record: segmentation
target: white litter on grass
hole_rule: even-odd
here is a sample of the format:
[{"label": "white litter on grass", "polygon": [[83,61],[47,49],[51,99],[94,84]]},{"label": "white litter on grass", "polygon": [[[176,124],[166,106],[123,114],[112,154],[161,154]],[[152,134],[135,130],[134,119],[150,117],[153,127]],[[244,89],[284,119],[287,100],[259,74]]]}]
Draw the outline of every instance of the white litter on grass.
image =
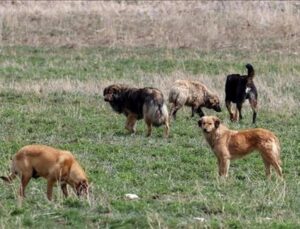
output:
[{"label": "white litter on grass", "polygon": [[205,220],[205,218],[199,217],[194,217],[194,219],[200,221],[200,222],[204,222]]},{"label": "white litter on grass", "polygon": [[125,194],[125,198],[131,200],[135,200],[140,199],[138,198],[140,197],[135,194]]},{"label": "white litter on grass", "polygon": [[263,218],[266,220],[272,220],[272,218],[268,217]]}]

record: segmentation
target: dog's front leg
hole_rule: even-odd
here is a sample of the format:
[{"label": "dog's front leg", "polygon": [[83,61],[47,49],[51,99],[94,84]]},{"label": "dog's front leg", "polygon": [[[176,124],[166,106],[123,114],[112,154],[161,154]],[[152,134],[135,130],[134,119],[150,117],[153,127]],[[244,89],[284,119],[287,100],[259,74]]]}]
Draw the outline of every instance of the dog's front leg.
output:
[{"label": "dog's front leg", "polygon": [[67,183],[66,185],[66,183],[62,183],[61,186],[61,187],[64,197],[68,197]]},{"label": "dog's front leg", "polygon": [[167,119],[165,123],[164,136],[166,138],[170,137],[169,136],[169,131],[170,127],[169,126],[169,120]]},{"label": "dog's front leg", "polygon": [[219,172],[219,176],[223,176],[226,177],[228,176],[228,172],[230,164],[230,160],[228,158],[224,157],[219,159],[218,158]]},{"label": "dog's front leg", "polygon": [[48,179],[47,186],[47,197],[50,202],[52,199],[52,194],[53,188],[55,181],[56,180]]},{"label": "dog's front leg", "polygon": [[135,133],[136,131],[136,120],[137,122],[135,115],[131,114],[130,113],[127,117],[126,123],[125,126],[126,129],[129,130],[130,133]]},{"label": "dog's front leg", "polygon": [[152,132],[152,125],[151,120],[145,120],[145,121],[147,125],[147,132],[146,136],[148,137],[151,136]]},{"label": "dog's front leg", "polygon": [[230,115],[230,120],[233,121],[234,121],[234,115],[231,108],[231,102],[229,101],[225,101],[226,105],[226,107]]},{"label": "dog's front leg", "polygon": [[200,118],[206,115],[204,113],[201,108],[202,107],[198,107],[197,112]]},{"label": "dog's front leg", "polygon": [[31,178],[31,175],[29,175],[23,174],[21,178],[21,183],[19,193],[22,198],[26,197],[25,196],[25,189],[29,182]]},{"label": "dog's front leg", "polygon": [[192,106],[191,111],[192,109],[192,113],[191,117],[194,117],[195,112],[197,112],[197,109],[196,111],[195,106]]}]

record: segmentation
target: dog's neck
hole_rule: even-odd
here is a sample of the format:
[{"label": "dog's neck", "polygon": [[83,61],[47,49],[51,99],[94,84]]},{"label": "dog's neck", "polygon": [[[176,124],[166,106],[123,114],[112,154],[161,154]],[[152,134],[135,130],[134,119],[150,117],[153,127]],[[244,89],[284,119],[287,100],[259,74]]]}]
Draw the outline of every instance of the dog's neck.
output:
[{"label": "dog's neck", "polygon": [[220,123],[219,127],[211,132],[207,133],[204,132],[204,137],[205,135],[206,140],[211,147],[214,148],[215,145],[219,143],[218,142],[221,138],[222,140],[222,135],[227,131],[229,130],[225,125],[221,124]]},{"label": "dog's neck", "polygon": [[211,98],[211,93],[207,91],[204,91],[204,102],[206,106],[209,102],[210,96]]},{"label": "dog's neck", "polygon": [[86,174],[85,173],[78,163],[76,162],[74,162],[71,167],[70,170],[69,178],[68,179],[69,183],[72,183],[72,185],[76,185],[82,181],[87,180]]}]

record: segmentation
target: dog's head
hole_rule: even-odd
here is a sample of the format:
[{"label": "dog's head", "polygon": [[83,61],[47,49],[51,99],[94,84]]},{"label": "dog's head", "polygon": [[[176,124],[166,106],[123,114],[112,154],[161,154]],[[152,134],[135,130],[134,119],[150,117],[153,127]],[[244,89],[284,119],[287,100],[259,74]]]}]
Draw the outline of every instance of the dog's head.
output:
[{"label": "dog's head", "polygon": [[105,88],[103,92],[104,100],[104,101],[109,102],[113,102],[115,97],[118,96],[119,92],[120,94],[121,92],[125,87],[124,85],[114,84],[112,85],[111,85]]},{"label": "dog's head", "polygon": [[75,189],[77,196],[86,196],[88,194],[89,188],[88,182],[87,180],[83,180],[81,181],[77,184],[75,185]]},{"label": "dog's head", "polygon": [[220,101],[218,96],[216,95],[213,95],[209,96],[209,97],[206,102],[206,106],[207,108],[215,110],[217,112],[221,112]]},{"label": "dog's head", "polygon": [[220,119],[215,116],[203,116],[198,122],[199,127],[202,129],[204,133],[210,133],[218,128],[220,124]]}]

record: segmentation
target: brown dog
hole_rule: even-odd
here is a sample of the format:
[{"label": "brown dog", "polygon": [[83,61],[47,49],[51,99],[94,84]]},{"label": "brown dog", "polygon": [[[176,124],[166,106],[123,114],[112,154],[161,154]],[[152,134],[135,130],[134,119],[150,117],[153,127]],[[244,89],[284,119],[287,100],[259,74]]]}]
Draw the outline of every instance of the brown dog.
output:
[{"label": "brown dog", "polygon": [[199,120],[198,124],[202,129],[205,137],[215,154],[218,160],[219,174],[221,176],[227,176],[230,163],[230,160],[240,158],[250,153],[255,150],[259,151],[262,157],[265,167],[266,176],[270,178],[270,166],[273,166],[278,175],[282,176],[281,162],[280,157],[280,147],[278,138],[271,132],[267,130],[259,128],[237,131],[228,129],[227,127],[220,123],[220,121],[217,117],[213,116],[204,116]]},{"label": "brown dog", "polygon": [[11,167],[11,175],[7,177],[2,176],[1,178],[10,183],[17,175],[21,178],[21,183],[19,193],[22,198],[25,197],[25,189],[31,178],[43,177],[48,180],[47,187],[47,197],[50,201],[52,198],[52,190],[55,183],[59,181],[63,193],[66,198],[68,196],[67,185],[68,184],[73,188],[78,196],[85,194],[86,195],[88,191],[88,181],[85,173],[74,157],[69,151],[65,151],[42,145],[29,145],[20,149],[13,157]]},{"label": "brown dog", "polygon": [[206,86],[199,82],[186,80],[176,80],[169,93],[169,103],[171,103],[171,109],[170,114],[175,120],[177,111],[185,105],[192,107],[192,118],[195,112],[198,113],[200,117],[205,116],[201,108],[204,107],[209,109],[213,109],[218,112],[221,112],[220,103],[219,97],[211,92]]},{"label": "brown dog", "polygon": [[104,100],[110,104],[114,111],[118,113],[123,113],[127,118],[125,128],[132,133],[136,133],[136,124],[137,120],[144,119],[147,126],[147,136],[150,136],[152,132],[152,126],[159,127],[157,126],[165,125],[164,137],[168,137],[169,133],[169,116],[166,104],[165,105],[164,97],[162,93],[159,89],[150,87],[140,88],[130,87],[126,85],[120,84],[114,84],[105,88],[103,92]]}]

